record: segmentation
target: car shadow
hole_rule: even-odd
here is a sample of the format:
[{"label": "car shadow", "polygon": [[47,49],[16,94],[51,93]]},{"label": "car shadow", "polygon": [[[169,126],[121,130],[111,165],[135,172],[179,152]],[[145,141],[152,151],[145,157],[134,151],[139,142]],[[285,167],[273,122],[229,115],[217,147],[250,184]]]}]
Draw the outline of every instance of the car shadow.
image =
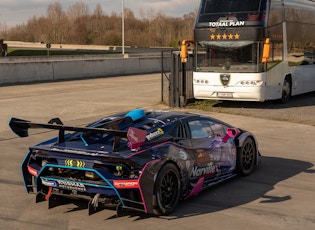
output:
[{"label": "car shadow", "polygon": [[250,175],[246,177],[236,177],[231,180],[204,191],[191,199],[181,202],[175,212],[167,219],[176,219],[194,215],[199,215],[207,213],[215,212],[242,205],[260,199],[260,203],[269,203],[282,202],[291,199],[290,194],[280,197],[266,195],[269,191],[273,190],[276,184],[282,181],[290,178],[302,172],[309,173],[314,173],[315,170],[310,169],[313,165],[312,163],[303,161],[288,159],[273,157],[262,157],[262,165]]},{"label": "car shadow", "polygon": [[[303,161],[273,157],[265,157],[262,157],[261,165],[251,174],[245,177],[236,177],[214,186],[203,191],[199,194],[186,200],[181,201],[174,212],[168,216],[161,216],[151,215],[140,212],[124,210],[118,213],[115,210],[115,208],[110,208],[113,212],[113,215],[107,216],[104,220],[108,220],[123,217],[127,217],[135,221],[139,221],[150,218],[155,218],[171,220],[212,213],[243,205],[259,199],[261,203],[272,203],[283,202],[292,199],[290,194],[282,196],[275,196],[267,195],[269,191],[273,190],[276,184],[280,182],[288,179],[302,172],[309,173],[315,173],[312,163]],[[76,206],[67,209],[66,213],[87,209],[87,202],[79,200],[70,202]],[[102,208],[97,211],[101,211],[108,208]],[[69,201],[64,203],[69,205]]]},{"label": "car shadow", "polygon": [[[302,172],[309,173],[315,173],[312,163],[303,161],[273,157],[262,157],[262,164],[250,175],[246,177],[236,177],[225,182],[212,187],[203,191],[196,196],[180,202],[175,211],[170,216],[156,216],[133,212],[125,212],[120,216],[127,216],[135,221],[140,221],[149,218],[159,218],[169,220],[171,220],[216,212],[245,204],[260,199],[259,203],[270,203],[283,202],[292,199],[289,194],[280,197],[267,195],[269,191],[273,190],[276,184],[282,181],[290,178]],[[114,215],[105,219],[120,218]]]}]

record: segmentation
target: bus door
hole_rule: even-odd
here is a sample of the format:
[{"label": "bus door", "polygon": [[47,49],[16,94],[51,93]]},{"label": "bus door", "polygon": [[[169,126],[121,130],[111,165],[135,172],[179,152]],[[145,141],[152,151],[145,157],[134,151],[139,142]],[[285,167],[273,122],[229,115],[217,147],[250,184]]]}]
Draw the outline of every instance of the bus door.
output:
[{"label": "bus door", "polygon": [[310,92],[315,91],[315,60],[310,60],[308,65],[305,65],[303,66],[304,70],[304,88],[305,92]]},{"label": "bus door", "polygon": [[293,80],[294,94],[299,94],[314,91],[315,89],[315,60],[304,60],[299,64],[301,65],[296,66],[292,73]]}]

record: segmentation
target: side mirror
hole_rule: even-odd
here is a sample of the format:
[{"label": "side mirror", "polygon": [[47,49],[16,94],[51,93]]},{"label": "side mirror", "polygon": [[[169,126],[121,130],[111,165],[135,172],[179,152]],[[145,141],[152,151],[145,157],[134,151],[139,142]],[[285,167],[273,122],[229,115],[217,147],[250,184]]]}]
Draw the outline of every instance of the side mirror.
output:
[{"label": "side mirror", "polygon": [[227,133],[228,136],[232,138],[236,137],[240,132],[237,128],[228,128]]},{"label": "side mirror", "polygon": [[265,41],[263,48],[262,62],[264,63],[267,62],[270,57],[270,38],[266,38]]},{"label": "side mirror", "polygon": [[237,128],[228,128],[227,133],[223,138],[224,139],[222,139],[225,144],[227,142],[229,138],[233,138],[237,136],[240,132]]}]

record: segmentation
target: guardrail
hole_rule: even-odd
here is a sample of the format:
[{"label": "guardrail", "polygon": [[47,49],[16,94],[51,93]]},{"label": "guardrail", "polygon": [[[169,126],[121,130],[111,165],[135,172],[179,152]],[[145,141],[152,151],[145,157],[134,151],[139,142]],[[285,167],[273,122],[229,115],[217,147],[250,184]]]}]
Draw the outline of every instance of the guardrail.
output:
[{"label": "guardrail", "polygon": [[[150,56],[145,55],[126,57],[117,57],[102,55],[86,55],[82,56],[37,57],[8,57],[0,59],[0,85],[15,84],[62,80],[69,80],[89,78],[128,75],[152,73],[156,73],[161,72],[162,60],[161,55],[157,56],[156,55]],[[164,69],[170,69],[170,61],[167,61],[167,57],[164,57]]]}]

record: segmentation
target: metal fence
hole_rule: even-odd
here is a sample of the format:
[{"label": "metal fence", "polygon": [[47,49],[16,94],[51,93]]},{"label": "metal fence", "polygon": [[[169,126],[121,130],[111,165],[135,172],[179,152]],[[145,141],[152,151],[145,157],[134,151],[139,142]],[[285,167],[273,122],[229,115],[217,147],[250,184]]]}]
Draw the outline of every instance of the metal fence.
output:
[{"label": "metal fence", "polygon": [[[161,83],[162,91],[161,101],[171,107],[182,107],[186,105],[188,101],[194,100],[193,91],[193,58],[189,55],[187,63],[181,63],[180,51],[170,51],[166,53],[162,53],[162,68],[161,79],[162,77]],[[163,67],[166,66],[165,61],[170,61],[170,71],[168,71]]]}]

